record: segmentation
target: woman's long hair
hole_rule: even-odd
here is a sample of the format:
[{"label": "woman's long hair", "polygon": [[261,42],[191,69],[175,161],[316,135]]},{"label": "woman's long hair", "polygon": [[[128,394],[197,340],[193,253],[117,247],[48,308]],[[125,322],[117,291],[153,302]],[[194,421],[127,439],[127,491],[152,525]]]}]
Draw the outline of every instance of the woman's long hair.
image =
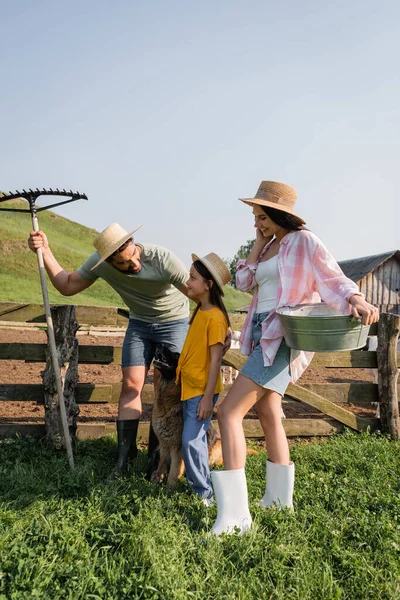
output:
[{"label": "woman's long hair", "polygon": [[287,230],[292,231],[306,230],[305,224],[303,220],[296,216],[274,208],[268,206],[260,205],[259,206],[275,224]]},{"label": "woman's long hair", "polygon": [[[223,302],[220,288],[211,274],[201,261],[197,260],[193,264],[193,266],[200,275],[206,281],[211,283],[209,292],[210,296],[210,303],[216,306],[221,310],[225,317],[229,328],[230,326],[230,322],[227,310]],[[197,313],[200,308],[200,303],[198,303],[191,317],[189,324],[192,323]]]}]

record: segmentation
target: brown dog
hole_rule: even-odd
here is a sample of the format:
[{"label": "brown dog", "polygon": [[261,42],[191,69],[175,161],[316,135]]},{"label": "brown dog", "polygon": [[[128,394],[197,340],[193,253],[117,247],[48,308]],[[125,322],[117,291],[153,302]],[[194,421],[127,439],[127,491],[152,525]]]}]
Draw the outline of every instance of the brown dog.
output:
[{"label": "brown dog", "polygon": [[[153,365],[161,372],[161,378],[156,390],[152,418],[152,426],[159,442],[159,461],[157,469],[151,475],[151,482],[159,482],[167,476],[167,486],[174,486],[184,473],[184,465],[182,455],[182,438],[183,424],[182,403],[180,399],[180,385],[175,384],[176,370],[180,353],[173,353],[165,345],[158,347]],[[222,464],[222,452],[221,443],[211,423],[207,433],[207,438],[210,464]]]}]

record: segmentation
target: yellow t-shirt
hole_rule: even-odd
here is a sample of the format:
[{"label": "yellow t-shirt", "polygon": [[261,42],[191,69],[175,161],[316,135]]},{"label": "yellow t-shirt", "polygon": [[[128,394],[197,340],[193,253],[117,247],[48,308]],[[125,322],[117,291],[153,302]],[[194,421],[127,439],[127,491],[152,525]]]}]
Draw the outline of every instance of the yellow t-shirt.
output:
[{"label": "yellow t-shirt", "polygon": [[[224,315],[218,307],[214,307],[205,311],[199,310],[190,326],[179,360],[177,370],[177,383],[181,377],[181,400],[186,400],[204,394],[208,378],[208,374],[210,365],[210,354],[209,347],[218,343],[224,343],[227,333],[228,326]],[[220,393],[223,389],[222,378],[220,373],[214,393]]]}]

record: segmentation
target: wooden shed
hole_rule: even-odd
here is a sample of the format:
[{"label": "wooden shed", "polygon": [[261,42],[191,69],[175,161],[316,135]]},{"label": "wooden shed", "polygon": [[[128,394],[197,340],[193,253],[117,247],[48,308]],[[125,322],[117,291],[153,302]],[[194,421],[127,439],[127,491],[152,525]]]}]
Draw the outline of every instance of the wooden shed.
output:
[{"label": "wooden shed", "polygon": [[378,306],[382,312],[392,312],[400,314],[400,250],[393,250],[393,251],[375,255],[340,261],[339,264],[346,276],[353,280],[359,287],[361,292],[365,294],[366,300],[372,304]]}]

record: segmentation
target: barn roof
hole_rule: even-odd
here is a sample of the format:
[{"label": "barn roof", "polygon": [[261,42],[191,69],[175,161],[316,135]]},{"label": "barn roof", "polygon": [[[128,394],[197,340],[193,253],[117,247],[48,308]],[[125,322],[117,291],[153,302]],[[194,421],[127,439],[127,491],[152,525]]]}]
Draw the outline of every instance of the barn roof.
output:
[{"label": "barn roof", "polygon": [[385,253],[341,261],[338,263],[346,276],[355,282],[359,281],[368,274],[375,270],[379,266],[394,256],[400,261],[400,250],[395,250]]}]

